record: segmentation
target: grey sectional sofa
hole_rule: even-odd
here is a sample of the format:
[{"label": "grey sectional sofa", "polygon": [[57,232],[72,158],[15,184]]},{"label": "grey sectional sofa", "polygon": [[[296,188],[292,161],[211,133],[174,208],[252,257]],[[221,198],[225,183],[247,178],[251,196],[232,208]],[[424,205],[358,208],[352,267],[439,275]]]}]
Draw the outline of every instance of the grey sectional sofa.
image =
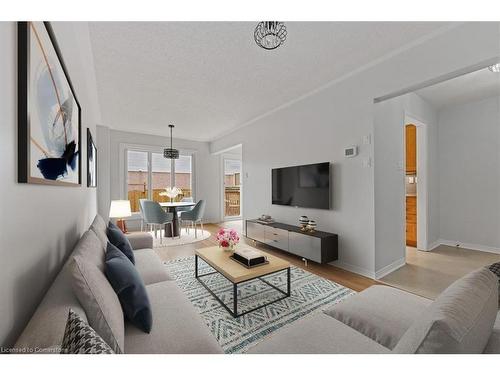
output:
[{"label": "grey sectional sofa", "polygon": [[485,268],[471,273],[458,280],[433,301],[387,286],[373,286],[323,312],[296,322],[284,328],[274,335],[249,350],[252,354],[277,353],[289,354],[312,353],[372,353],[376,354],[451,353],[463,354],[470,353],[500,353],[500,314],[498,302],[498,277]]},{"label": "grey sectional sofa", "polygon": [[[144,280],[152,307],[153,317],[153,327],[150,334],[145,333],[126,321],[123,323],[124,353],[223,353],[221,348],[191,303],[168,274],[160,259],[152,249],[152,237],[146,234],[131,234],[129,239],[134,249],[136,267]],[[70,308],[86,320],[85,311],[72,290],[71,262],[75,253],[88,254],[87,258],[93,262],[104,262],[106,240],[106,225],[101,217],[97,216],[88,231],[83,235],[21,335],[14,346],[20,352],[28,350],[39,352],[56,352],[61,344],[68,314]]]},{"label": "grey sectional sofa", "polygon": [[[248,351],[255,354],[284,353],[374,353],[378,354],[403,353],[500,353],[500,314],[498,310],[498,279],[494,274],[484,268],[468,275],[451,285],[443,294],[433,301],[388,286],[374,286],[345,300],[326,311],[313,314],[283,328]],[[152,237],[144,234],[128,236],[135,251],[136,266],[144,281],[153,309],[153,327],[150,334],[146,334],[127,322],[123,323],[124,353],[223,353],[221,348],[193,306],[169,275],[159,258],[152,249]],[[89,230],[84,234],[15,345],[22,352],[26,347],[41,352],[56,352],[61,343],[69,307],[86,319],[85,312],[72,290],[71,262],[74,254],[86,254],[88,260],[97,263],[102,270],[107,239],[105,222],[98,215]]]}]

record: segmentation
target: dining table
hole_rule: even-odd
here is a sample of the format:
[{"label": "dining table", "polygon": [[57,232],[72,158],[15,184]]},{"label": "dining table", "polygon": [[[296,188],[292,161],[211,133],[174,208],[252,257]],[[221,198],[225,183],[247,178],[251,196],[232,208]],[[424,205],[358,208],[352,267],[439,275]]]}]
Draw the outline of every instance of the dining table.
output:
[{"label": "dining table", "polygon": [[173,213],[173,234],[171,228],[170,223],[165,224],[165,228],[164,229],[165,233],[165,237],[176,237],[180,236],[180,226],[178,214],[180,208],[187,208],[195,206],[197,204],[194,202],[159,202],[160,206],[168,212]]}]

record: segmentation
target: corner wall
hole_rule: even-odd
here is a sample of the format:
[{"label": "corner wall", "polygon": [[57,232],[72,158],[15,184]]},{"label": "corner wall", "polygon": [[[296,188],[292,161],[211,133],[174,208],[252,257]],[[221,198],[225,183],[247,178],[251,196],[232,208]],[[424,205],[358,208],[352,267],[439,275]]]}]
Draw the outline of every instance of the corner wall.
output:
[{"label": "corner wall", "polygon": [[[0,186],[0,195],[2,199],[0,205],[0,257],[2,264],[0,275],[0,346],[8,347],[13,344],[25,326],[78,239],[88,227],[96,214],[96,189],[86,188],[86,151],[82,151],[82,187],[67,187],[24,184],[17,183],[17,24],[13,22],[0,22],[0,43],[2,54],[0,61],[0,112],[1,116],[0,137],[0,168],[3,177]],[[91,72],[88,67],[93,65],[86,23],[52,23],[53,28],[70,76],[82,108],[82,150],[86,150],[86,128],[89,127],[95,138],[96,132],[95,125],[99,120],[99,111],[92,82]]]}]

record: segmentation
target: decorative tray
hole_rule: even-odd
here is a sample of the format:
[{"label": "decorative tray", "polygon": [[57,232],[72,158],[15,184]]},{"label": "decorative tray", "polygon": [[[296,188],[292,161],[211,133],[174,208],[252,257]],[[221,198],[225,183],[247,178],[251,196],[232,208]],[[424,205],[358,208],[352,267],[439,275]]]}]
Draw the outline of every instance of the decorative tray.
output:
[{"label": "decorative tray", "polygon": [[232,254],[229,258],[246,268],[249,269],[257,267],[264,265],[269,264],[269,262],[267,259],[265,262],[254,265],[249,266],[242,262],[237,259],[236,260]]}]

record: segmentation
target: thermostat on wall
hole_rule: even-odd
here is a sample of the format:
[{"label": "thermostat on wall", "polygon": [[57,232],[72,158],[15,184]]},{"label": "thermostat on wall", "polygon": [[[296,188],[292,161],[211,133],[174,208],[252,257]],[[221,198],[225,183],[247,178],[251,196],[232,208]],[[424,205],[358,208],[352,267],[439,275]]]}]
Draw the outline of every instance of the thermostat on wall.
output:
[{"label": "thermostat on wall", "polygon": [[344,156],[347,157],[352,157],[356,156],[358,152],[357,147],[358,146],[351,146],[347,148],[346,148],[344,152]]}]

